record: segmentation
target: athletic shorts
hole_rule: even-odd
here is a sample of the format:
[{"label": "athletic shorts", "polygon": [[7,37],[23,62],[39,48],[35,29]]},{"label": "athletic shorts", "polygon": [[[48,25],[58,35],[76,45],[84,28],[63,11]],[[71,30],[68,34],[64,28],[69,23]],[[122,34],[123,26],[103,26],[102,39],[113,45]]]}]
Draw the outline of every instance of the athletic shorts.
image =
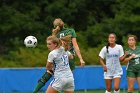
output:
[{"label": "athletic shorts", "polygon": [[104,79],[112,79],[117,78],[121,78],[121,75],[117,75],[109,76],[105,73],[107,72],[104,72]]},{"label": "athletic shorts", "polygon": [[140,71],[136,72],[132,71],[127,71],[127,77],[130,77],[135,78],[140,77]]},{"label": "athletic shorts", "polygon": [[64,91],[74,91],[74,80],[71,76],[70,78],[56,78],[58,79],[54,78],[50,84],[50,86],[52,86],[55,90],[59,92]]}]

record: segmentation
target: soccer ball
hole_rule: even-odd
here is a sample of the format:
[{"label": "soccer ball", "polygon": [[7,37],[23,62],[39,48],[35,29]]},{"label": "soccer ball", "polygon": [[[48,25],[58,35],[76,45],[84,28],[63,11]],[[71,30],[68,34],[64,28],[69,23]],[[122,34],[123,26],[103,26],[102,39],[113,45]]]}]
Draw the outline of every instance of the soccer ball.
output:
[{"label": "soccer ball", "polygon": [[28,36],[24,39],[24,43],[26,47],[36,47],[37,45],[37,41],[36,37],[32,36]]}]

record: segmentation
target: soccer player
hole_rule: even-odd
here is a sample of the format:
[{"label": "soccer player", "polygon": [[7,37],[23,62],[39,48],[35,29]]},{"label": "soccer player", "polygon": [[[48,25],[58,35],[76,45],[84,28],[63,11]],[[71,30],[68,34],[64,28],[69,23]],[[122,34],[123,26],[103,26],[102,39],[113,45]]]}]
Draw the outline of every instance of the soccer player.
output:
[{"label": "soccer player", "polygon": [[128,48],[126,50],[126,54],[127,56],[124,60],[125,63],[128,63],[127,68],[127,72],[128,86],[128,93],[132,93],[134,86],[134,81],[137,80],[138,81],[139,91],[138,93],[140,93],[140,47],[138,46],[136,46],[137,38],[135,35],[128,35],[128,42],[127,40],[128,44]]},{"label": "soccer player", "polygon": [[74,93],[74,80],[72,72],[69,66],[69,59],[72,59],[73,57],[73,55],[68,51],[66,50],[68,49],[67,46],[66,42],[62,42],[64,46],[64,47],[61,46],[61,42],[57,37],[53,36],[49,36],[46,41],[47,41],[47,46],[50,51],[51,51],[48,55],[48,59],[47,64],[46,66],[47,70],[52,71],[50,70],[54,69],[54,78],[50,84],[46,92],[47,93],[57,93],[63,91],[66,93]]},{"label": "soccer player", "polygon": [[121,45],[115,43],[116,41],[116,35],[114,33],[110,33],[112,34],[109,34],[108,38],[108,42],[107,46],[104,46],[101,50],[99,54],[101,66],[102,64],[104,71],[104,77],[106,84],[106,92],[104,93],[111,93],[112,80],[114,80],[114,93],[120,93],[120,80],[121,76],[123,73],[122,66],[121,68],[120,61],[123,61],[124,59],[124,53],[123,49]]},{"label": "soccer player", "polygon": [[[65,28],[64,25],[64,21],[63,23],[62,19],[58,18],[56,18],[53,23],[54,27],[54,29],[52,31],[52,35],[54,35],[58,37],[59,38],[61,38],[65,36],[69,35],[73,36],[71,38],[71,43],[69,45],[69,50],[75,57],[75,53],[76,53],[80,61],[81,66],[84,66],[85,64],[85,63],[81,55],[79,47],[77,41],[76,37],[77,37],[74,29],[70,28]],[[46,72],[45,72],[43,76],[42,75],[41,80],[40,78],[36,87],[33,92],[33,93],[37,93],[45,84],[52,76],[52,75]],[[71,59],[69,62],[69,63],[71,70],[74,70],[75,68],[75,63],[74,59]]]}]

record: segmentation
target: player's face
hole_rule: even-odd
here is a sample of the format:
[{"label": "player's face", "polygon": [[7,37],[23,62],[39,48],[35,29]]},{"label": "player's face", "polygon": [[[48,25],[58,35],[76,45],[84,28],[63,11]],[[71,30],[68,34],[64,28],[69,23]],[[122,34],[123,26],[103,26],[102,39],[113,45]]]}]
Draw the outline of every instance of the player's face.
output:
[{"label": "player's face", "polygon": [[135,37],[129,37],[128,40],[128,45],[131,46],[135,46],[136,42],[137,41],[133,38]]},{"label": "player's face", "polygon": [[108,38],[108,42],[111,44],[114,44],[116,41],[116,36],[112,34],[110,34]]},{"label": "player's face", "polygon": [[47,46],[50,51],[54,50],[54,49],[58,46],[51,41],[52,40],[47,40]]}]

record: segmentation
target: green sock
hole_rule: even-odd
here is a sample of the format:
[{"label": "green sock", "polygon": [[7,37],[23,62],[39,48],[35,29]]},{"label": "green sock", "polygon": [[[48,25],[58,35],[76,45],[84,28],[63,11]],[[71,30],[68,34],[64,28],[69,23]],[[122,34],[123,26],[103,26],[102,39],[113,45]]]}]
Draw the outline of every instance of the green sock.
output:
[{"label": "green sock", "polygon": [[52,76],[52,75],[46,72],[44,74],[38,82],[38,83],[33,92],[33,93],[37,93],[45,84]]},{"label": "green sock", "polygon": [[33,92],[33,93],[37,93],[45,84],[41,82],[38,82],[38,83],[36,87]]}]

